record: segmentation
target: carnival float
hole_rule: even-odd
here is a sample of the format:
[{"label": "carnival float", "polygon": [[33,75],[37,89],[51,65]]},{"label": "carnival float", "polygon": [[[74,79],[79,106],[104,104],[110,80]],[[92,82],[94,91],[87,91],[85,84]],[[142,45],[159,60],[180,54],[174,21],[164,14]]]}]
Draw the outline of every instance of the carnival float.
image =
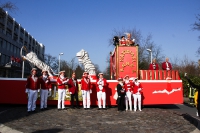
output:
[{"label": "carnival float", "polygon": [[[168,70],[139,70],[138,63],[138,45],[132,45],[134,46],[129,45],[125,46],[116,45],[113,51],[110,55],[110,65],[111,71],[110,69],[111,80],[107,80],[108,83],[106,93],[106,106],[112,106],[116,105],[116,101],[113,97],[116,91],[116,86],[118,82],[117,79],[125,76],[129,74],[130,80],[135,77],[138,77],[139,81],[142,85],[143,89],[142,94],[142,104],[145,105],[171,104],[183,104],[183,90],[182,81],[180,78],[178,71],[174,70],[166,71]],[[26,78],[0,78],[0,104],[27,104],[27,95],[25,92]],[[57,94],[56,75],[53,71],[50,66],[38,59],[37,56],[34,52],[26,52],[26,55],[22,55],[22,51],[26,48],[23,46],[21,49],[21,57],[38,68],[42,70],[46,70],[51,78],[52,86],[52,90],[49,94],[48,99],[48,105],[57,105]],[[88,72],[92,83],[91,105],[97,105],[97,98],[96,87],[95,85],[97,77],[96,78],[95,68],[91,60],[90,61],[89,55],[86,51],[82,49],[75,55],[78,59],[79,63],[82,63],[84,67],[86,72]],[[70,94],[68,93],[67,84],[66,87],[66,92],[67,90],[66,96],[65,105],[70,105]],[[79,98],[80,104],[82,100],[81,85],[79,88]],[[39,104],[40,97],[38,96],[37,104]],[[80,81],[81,79],[77,80]]]}]

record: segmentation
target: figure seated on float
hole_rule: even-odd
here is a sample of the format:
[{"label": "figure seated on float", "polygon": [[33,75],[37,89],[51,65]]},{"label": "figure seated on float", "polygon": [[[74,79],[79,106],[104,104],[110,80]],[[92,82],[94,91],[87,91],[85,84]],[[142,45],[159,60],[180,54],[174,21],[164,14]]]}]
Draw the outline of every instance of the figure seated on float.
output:
[{"label": "figure seated on float", "polygon": [[135,39],[131,39],[131,34],[129,33],[124,33],[128,36],[127,37],[126,39],[125,36],[121,36],[121,38],[120,40],[118,36],[114,36],[113,41],[113,45],[116,46],[138,46],[140,45],[135,43]]}]

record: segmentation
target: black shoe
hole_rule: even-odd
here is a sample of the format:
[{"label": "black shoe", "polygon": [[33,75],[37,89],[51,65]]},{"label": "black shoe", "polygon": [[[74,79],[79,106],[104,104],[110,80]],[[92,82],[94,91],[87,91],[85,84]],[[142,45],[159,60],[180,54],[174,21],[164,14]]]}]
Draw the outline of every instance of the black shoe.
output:
[{"label": "black shoe", "polygon": [[44,110],[48,110],[48,108],[44,108]]},{"label": "black shoe", "polygon": [[59,108],[58,111],[61,111],[61,108]]},{"label": "black shoe", "polygon": [[103,108],[103,110],[108,110],[105,108]]},{"label": "black shoe", "polygon": [[35,113],[38,111],[34,110],[31,112]]},{"label": "black shoe", "polygon": [[78,109],[80,109],[80,107],[75,107]]},{"label": "black shoe", "polygon": [[75,109],[75,107],[71,107],[71,109]]},{"label": "black shoe", "polygon": [[98,110],[101,110],[101,108],[98,108]]},{"label": "black shoe", "polygon": [[44,111],[44,108],[41,108],[40,111]]},{"label": "black shoe", "polygon": [[84,110],[87,110],[87,108],[84,108]]}]

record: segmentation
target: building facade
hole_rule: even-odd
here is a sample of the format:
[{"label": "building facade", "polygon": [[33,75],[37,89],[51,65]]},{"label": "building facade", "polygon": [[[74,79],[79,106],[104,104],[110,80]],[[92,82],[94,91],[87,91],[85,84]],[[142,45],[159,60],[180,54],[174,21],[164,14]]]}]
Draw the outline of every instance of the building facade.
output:
[{"label": "building facade", "polygon": [[[32,51],[36,53],[36,54],[40,60],[44,61],[44,57],[45,47],[42,43],[40,43],[31,35],[17,22],[16,23],[15,19],[10,16],[7,11],[0,9],[0,77],[8,77],[16,78],[25,77],[30,74],[30,71],[33,66],[28,62],[23,60],[20,55],[21,47],[25,46],[27,50],[23,50],[23,55],[25,55],[27,51],[28,52]],[[22,68],[24,70],[24,74],[22,77]],[[23,61],[24,63],[24,68],[23,65]]]}]

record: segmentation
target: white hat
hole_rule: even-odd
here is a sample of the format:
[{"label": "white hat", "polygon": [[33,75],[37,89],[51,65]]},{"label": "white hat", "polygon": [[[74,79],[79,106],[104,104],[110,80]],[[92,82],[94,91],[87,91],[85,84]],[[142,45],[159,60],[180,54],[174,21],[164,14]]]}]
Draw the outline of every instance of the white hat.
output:
[{"label": "white hat", "polygon": [[85,71],[83,74],[83,75],[88,74],[89,74],[89,73]]},{"label": "white hat", "polygon": [[32,68],[31,73],[33,71],[37,71],[37,68]]},{"label": "white hat", "polygon": [[63,71],[60,71],[59,74],[64,73],[65,73],[64,69]]},{"label": "white hat", "polygon": [[138,77],[134,77],[136,78],[133,78],[133,81],[138,80]]},{"label": "white hat", "polygon": [[123,79],[124,78],[120,77],[119,76],[118,81],[123,81]]},{"label": "white hat", "polygon": [[129,75],[127,75],[123,78],[126,79],[124,78],[129,77]]},{"label": "white hat", "polygon": [[49,73],[45,70],[41,70],[43,71],[41,73],[45,72]]},{"label": "white hat", "polygon": [[103,75],[103,73],[99,73],[98,76]]}]

